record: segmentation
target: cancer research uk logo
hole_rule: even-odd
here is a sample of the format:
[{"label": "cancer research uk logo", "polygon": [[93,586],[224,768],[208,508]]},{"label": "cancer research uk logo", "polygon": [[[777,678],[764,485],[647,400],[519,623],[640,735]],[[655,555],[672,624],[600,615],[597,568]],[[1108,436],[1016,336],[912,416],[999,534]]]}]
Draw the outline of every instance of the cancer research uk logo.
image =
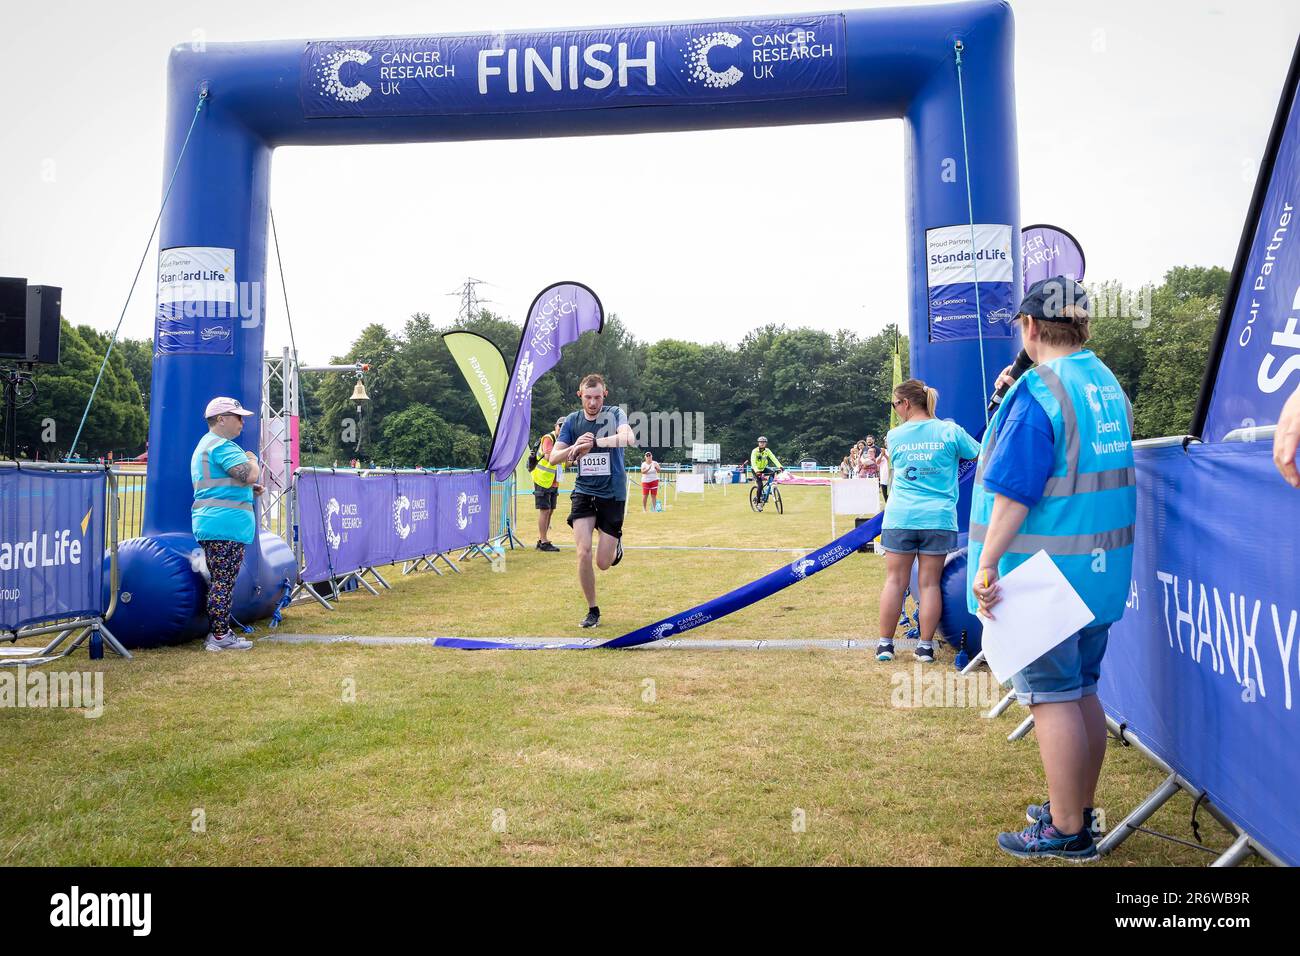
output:
[{"label": "cancer research uk logo", "polygon": [[743,79],[744,73],[734,65],[721,72],[714,71],[709,64],[709,54],[715,47],[724,46],[733,49],[741,44],[742,38],[726,31],[715,31],[688,41],[686,50],[682,51],[685,55],[689,83],[701,83],[706,87],[712,89],[724,89],[735,85]]},{"label": "cancer research uk logo", "polygon": [[851,550],[841,545],[837,545],[812,556],[795,561],[789,566],[793,577],[797,580],[803,580],[810,574],[830,566],[852,553]]},{"label": "cancer research uk logo", "polygon": [[1088,404],[1094,413],[1101,413],[1102,409],[1102,404],[1098,397],[1099,387],[1095,384],[1090,383],[1085,386],[1085,397]]},{"label": "cancer research uk logo", "polygon": [[365,65],[373,58],[369,52],[358,49],[346,49],[327,54],[317,66],[317,86],[326,94],[342,102],[351,103],[361,102],[371,94],[372,86],[360,80],[353,84],[344,84],[340,71],[348,64]]},{"label": "cancer research uk logo", "polygon": [[473,516],[481,512],[480,496],[462,491],[457,495],[456,518],[458,528],[463,531],[467,529]]},{"label": "cancer research uk logo", "polygon": [[652,632],[653,637],[657,640],[662,638],[671,631],[672,631],[675,625],[671,622],[665,622],[655,627]]},{"label": "cancer research uk logo", "polygon": [[531,350],[526,350],[519,364],[516,386],[516,400],[522,400],[528,393],[531,387],[535,364],[531,356]]},{"label": "cancer research uk logo", "polygon": [[790,569],[795,579],[802,580],[806,577],[809,569],[815,566],[817,562],[811,559],[801,559],[791,564]]},{"label": "cancer research uk logo", "polygon": [[410,502],[408,496],[402,495],[395,500],[393,506],[393,515],[394,529],[399,539],[404,540],[408,537],[411,531],[411,525],[403,520],[403,512],[410,513]]},{"label": "cancer research uk logo", "polygon": [[[326,541],[331,550],[338,551],[343,543],[349,539],[349,532],[360,529],[364,523],[357,504],[353,502],[340,503],[337,498],[330,497],[326,507],[325,524],[325,533]],[[336,519],[339,526],[337,531],[334,526]]]},{"label": "cancer research uk logo", "polygon": [[429,517],[425,498],[411,499],[405,495],[400,495],[393,502],[393,522],[394,530],[400,540],[404,540],[408,538],[416,525]]}]

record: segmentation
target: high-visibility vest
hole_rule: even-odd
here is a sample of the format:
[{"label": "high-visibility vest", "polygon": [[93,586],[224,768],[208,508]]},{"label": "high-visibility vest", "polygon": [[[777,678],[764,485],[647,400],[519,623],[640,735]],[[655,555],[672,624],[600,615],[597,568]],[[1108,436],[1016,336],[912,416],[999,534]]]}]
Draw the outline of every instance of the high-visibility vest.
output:
[{"label": "high-visibility vest", "polygon": [[[214,449],[227,440],[210,431],[197,445],[191,461],[191,473],[194,496],[192,508],[193,529],[197,536],[206,536],[204,532],[215,531],[217,525],[227,530],[231,540],[252,541],[255,536],[254,495],[252,486],[244,484],[229,476],[219,465],[215,466],[219,473],[214,476],[211,455]],[[240,519],[231,523],[229,519],[231,512],[242,512]]]},{"label": "high-visibility vest", "polygon": [[[549,436],[544,435],[538,442],[536,451],[537,463],[536,467],[532,470],[531,475],[535,488],[548,489],[557,484],[563,470],[563,465],[552,465],[542,453],[542,446],[544,439]],[[548,434],[554,441],[558,436],[557,431]]]},{"label": "high-visibility vest", "polygon": [[1111,371],[1088,349],[1041,364],[1024,375],[1009,391],[987,428],[976,472],[971,508],[967,595],[971,612],[978,607],[972,592],[995,496],[983,485],[983,474],[1016,389],[1026,389],[1052,421],[1056,459],[1042,498],[1032,507],[997,567],[1002,577],[1040,550],[1044,549],[1094,614],[1093,625],[1114,622],[1123,615],[1130,588],[1136,515],[1136,479],[1132,439],[1133,415],[1131,403]]}]

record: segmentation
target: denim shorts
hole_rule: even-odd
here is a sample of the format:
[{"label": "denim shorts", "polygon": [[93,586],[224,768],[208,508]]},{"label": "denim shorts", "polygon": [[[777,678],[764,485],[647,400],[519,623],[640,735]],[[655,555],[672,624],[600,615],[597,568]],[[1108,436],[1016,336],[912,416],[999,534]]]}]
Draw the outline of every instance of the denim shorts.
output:
[{"label": "denim shorts", "polygon": [[1012,683],[1018,701],[1024,705],[1074,701],[1096,693],[1102,659],[1107,646],[1110,623],[1088,626],[1077,632],[1012,677]]},{"label": "denim shorts", "polygon": [[945,555],[957,549],[957,532],[948,530],[924,529],[884,529],[881,533],[881,543],[885,550],[892,553],[905,554],[920,553],[930,555]]}]

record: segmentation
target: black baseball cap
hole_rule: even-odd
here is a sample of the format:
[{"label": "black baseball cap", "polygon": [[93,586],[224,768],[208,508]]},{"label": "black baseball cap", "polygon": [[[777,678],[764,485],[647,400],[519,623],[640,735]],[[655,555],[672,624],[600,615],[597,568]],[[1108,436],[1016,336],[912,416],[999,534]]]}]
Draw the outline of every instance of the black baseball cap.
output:
[{"label": "black baseball cap", "polygon": [[1074,306],[1087,311],[1090,307],[1086,290],[1075,280],[1062,276],[1056,276],[1038,282],[1031,286],[1019,306],[1019,313],[1040,320],[1065,322],[1072,321],[1069,317],[1062,314],[1067,306]]}]

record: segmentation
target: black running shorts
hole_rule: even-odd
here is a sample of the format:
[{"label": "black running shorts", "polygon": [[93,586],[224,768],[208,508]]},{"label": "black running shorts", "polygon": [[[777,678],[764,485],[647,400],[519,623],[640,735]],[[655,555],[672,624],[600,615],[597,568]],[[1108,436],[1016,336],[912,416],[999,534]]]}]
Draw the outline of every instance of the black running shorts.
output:
[{"label": "black running shorts", "polygon": [[621,538],[626,502],[622,500],[596,497],[585,493],[575,492],[571,496],[571,511],[567,521],[571,528],[576,519],[595,517],[597,529],[603,534],[608,534],[616,538]]}]

